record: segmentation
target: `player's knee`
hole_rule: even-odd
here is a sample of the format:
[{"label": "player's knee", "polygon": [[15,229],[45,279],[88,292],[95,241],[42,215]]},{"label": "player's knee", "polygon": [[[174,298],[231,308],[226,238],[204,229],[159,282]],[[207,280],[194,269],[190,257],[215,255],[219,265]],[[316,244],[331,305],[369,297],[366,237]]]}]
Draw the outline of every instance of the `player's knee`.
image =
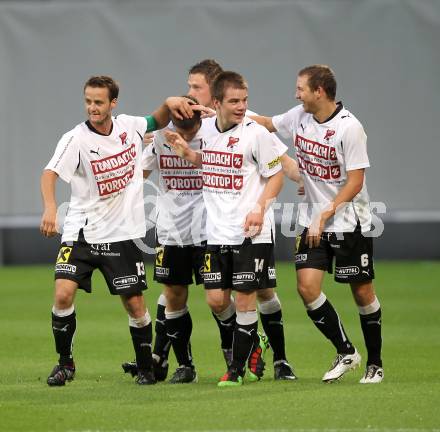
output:
[{"label": "player's knee", "polygon": [[306,282],[298,282],[297,286],[297,290],[300,296],[302,297],[305,295],[309,294],[312,290],[311,284],[310,284]]},{"label": "player's knee", "polygon": [[171,297],[167,297],[167,308],[168,308],[173,311],[184,309],[186,307],[186,303],[187,299],[186,296],[169,296]]},{"label": "player's knee", "polygon": [[62,310],[70,308],[73,305],[74,297],[76,290],[76,285],[71,281],[57,280],[56,283],[55,288],[54,305],[56,309],[60,309]]},{"label": "player's knee", "polygon": [[230,303],[230,299],[223,296],[209,296],[208,295],[207,300],[208,305],[215,314],[220,314],[228,307]]},{"label": "player's knee", "polygon": [[372,282],[370,280],[369,282],[357,283],[351,283],[351,287],[354,298],[357,304],[362,306],[372,303],[376,297]]},{"label": "player's knee", "polygon": [[267,288],[265,289],[261,289],[257,291],[257,298],[260,303],[270,301],[276,296],[275,292],[273,288]]},{"label": "player's knee", "polygon": [[297,288],[298,293],[306,304],[311,302],[313,301],[319,296],[321,291],[319,286],[310,282],[306,281],[298,281]]},{"label": "player's knee", "polygon": [[67,309],[71,307],[73,303],[73,297],[70,293],[62,291],[57,291],[55,298],[54,304],[56,309],[60,309],[62,310]]},{"label": "player's knee", "polygon": [[187,286],[180,286],[166,286],[164,292],[166,299],[167,304],[170,305],[179,307],[181,310],[186,304],[188,296],[188,290]]},{"label": "player's knee", "polygon": [[126,310],[131,317],[137,318],[145,315],[147,311],[144,301],[143,294],[136,294],[134,295],[121,295],[121,299],[123,303]]}]

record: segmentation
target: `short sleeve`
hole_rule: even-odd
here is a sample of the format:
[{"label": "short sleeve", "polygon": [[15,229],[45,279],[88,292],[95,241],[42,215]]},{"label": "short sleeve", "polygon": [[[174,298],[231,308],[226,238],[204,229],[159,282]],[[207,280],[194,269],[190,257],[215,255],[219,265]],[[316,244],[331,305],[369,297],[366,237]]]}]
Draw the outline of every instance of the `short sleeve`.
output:
[{"label": "short sleeve", "polygon": [[152,144],[147,145],[143,152],[142,157],[142,169],[145,170],[152,171],[156,169],[158,169],[156,146],[155,140]]},{"label": "short sleeve", "polygon": [[275,128],[280,134],[283,138],[290,138],[294,135],[295,125],[299,116],[301,106],[296,106],[283,114],[277,115],[272,117],[272,122]]},{"label": "short sleeve", "polygon": [[80,152],[76,137],[73,132],[63,135],[57,145],[54,155],[44,169],[53,171],[57,173],[61,179],[69,184],[79,165],[80,159]]},{"label": "short sleeve", "polygon": [[273,133],[271,135],[273,139],[278,153],[280,157],[288,151],[288,147]]},{"label": "short sleeve", "polygon": [[272,134],[268,132],[265,128],[261,127],[256,132],[255,138],[253,141],[252,151],[254,160],[258,163],[259,171],[262,176],[267,178],[272,176],[282,169],[281,165],[280,156],[281,156],[279,147],[275,141],[276,137]]},{"label": "short sleeve", "polygon": [[345,159],[346,171],[366,168],[370,166],[367,150],[367,136],[362,126],[358,121],[349,126],[344,133],[342,139],[342,145]]}]

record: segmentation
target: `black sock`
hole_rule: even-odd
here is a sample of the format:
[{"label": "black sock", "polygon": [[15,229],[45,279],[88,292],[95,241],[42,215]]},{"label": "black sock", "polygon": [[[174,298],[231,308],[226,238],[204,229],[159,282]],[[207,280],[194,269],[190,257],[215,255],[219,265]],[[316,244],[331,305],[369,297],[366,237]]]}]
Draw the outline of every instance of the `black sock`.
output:
[{"label": "black sock", "polygon": [[168,359],[169,353],[171,347],[171,343],[168,337],[165,322],[166,321],[165,314],[165,306],[158,304],[155,324],[155,341],[154,346],[153,353],[159,356],[163,360]]},{"label": "black sock", "polygon": [[255,345],[259,343],[259,337],[257,332],[258,328],[258,320],[253,323],[248,325],[239,324],[237,323],[234,330],[233,345],[233,358],[232,362],[231,367],[239,369],[240,374],[244,373],[246,362]]},{"label": "black sock", "polygon": [[150,370],[152,365],[151,349],[152,339],[152,325],[150,322],[148,325],[140,328],[136,327],[129,326],[130,331],[135,352],[136,356],[136,361],[138,369],[143,370]]},{"label": "black sock", "polygon": [[220,321],[218,317],[213,313],[212,314],[218,326],[220,332],[221,342],[221,349],[232,349],[233,341],[233,337],[236,319],[236,312],[229,318],[224,321]]},{"label": "black sock", "polygon": [[337,313],[329,301],[327,299],[320,307],[314,310],[308,310],[307,313],[314,323],[317,328],[330,340],[335,347],[338,353],[343,354],[354,354],[354,347],[349,340],[340,321]]},{"label": "black sock", "polygon": [[73,365],[73,355],[72,351],[73,347],[73,339],[76,328],[76,314],[74,310],[73,314],[63,317],[56,316],[52,312],[52,328],[55,341],[56,351],[59,355],[59,365]]},{"label": "black sock", "polygon": [[274,362],[280,360],[286,360],[284,331],[283,325],[282,314],[281,308],[279,311],[269,314],[264,314],[260,312],[260,318],[265,332],[268,337],[270,345],[273,351],[273,358]]},{"label": "black sock", "polygon": [[181,365],[193,367],[190,339],[192,331],[192,321],[190,313],[186,312],[185,314],[179,317],[170,319],[166,319],[166,329],[168,337],[172,345],[179,366]]},{"label": "black sock", "polygon": [[370,314],[364,315],[360,314],[360,320],[368,355],[367,365],[373,364],[382,367],[381,352],[382,343],[381,330],[381,310],[380,308],[375,312]]}]

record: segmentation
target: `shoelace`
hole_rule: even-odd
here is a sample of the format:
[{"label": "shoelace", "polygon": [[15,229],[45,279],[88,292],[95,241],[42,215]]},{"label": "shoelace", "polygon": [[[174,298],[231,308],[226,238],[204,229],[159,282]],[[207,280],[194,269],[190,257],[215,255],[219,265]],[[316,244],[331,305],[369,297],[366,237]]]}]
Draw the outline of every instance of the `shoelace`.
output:
[{"label": "shoelace", "polygon": [[332,367],[330,368],[334,368],[338,363],[340,363],[344,356],[345,355],[339,354],[338,353],[335,359],[332,364]]},{"label": "shoelace", "polygon": [[374,366],[370,366],[367,368],[366,377],[367,378],[373,378],[377,370],[378,369]]}]

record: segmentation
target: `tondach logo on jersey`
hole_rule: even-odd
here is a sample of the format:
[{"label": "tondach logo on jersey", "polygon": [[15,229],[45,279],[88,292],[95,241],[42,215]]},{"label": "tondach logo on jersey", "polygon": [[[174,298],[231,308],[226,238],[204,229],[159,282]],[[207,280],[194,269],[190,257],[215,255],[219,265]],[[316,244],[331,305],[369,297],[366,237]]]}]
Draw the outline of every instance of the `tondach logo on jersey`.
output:
[{"label": "tondach logo on jersey", "polygon": [[243,154],[238,154],[223,152],[214,151],[210,151],[204,150],[202,154],[202,164],[207,165],[222,167],[229,167],[239,169],[242,167],[243,161]]},{"label": "tondach logo on jersey", "polygon": [[117,154],[101,159],[93,161],[90,161],[93,173],[98,187],[99,195],[102,197],[106,197],[115,193],[118,193],[126,187],[134,176],[134,166],[136,154],[135,144],[132,144],[129,148]]},{"label": "tondach logo on jersey", "polygon": [[323,180],[328,180],[339,179],[341,175],[341,170],[337,160],[336,151],[332,146],[309,140],[297,134],[295,141],[295,145],[299,168],[300,170],[305,172],[312,177],[317,177]]},{"label": "tondach logo on jersey", "polygon": [[325,160],[330,160],[335,161],[337,160],[335,148],[330,146],[309,140],[299,135],[296,136],[295,145],[296,149],[302,153],[316,157]]},{"label": "tondach logo on jersey", "polygon": [[[160,155],[159,164],[163,180],[165,185],[168,190],[185,191],[200,191],[203,187],[203,181],[199,170],[193,165],[176,155]],[[180,172],[183,170],[194,170],[197,175],[180,175],[188,173],[186,171]]]},{"label": "tondach logo on jersey", "polygon": [[195,169],[196,167],[184,159],[183,159],[176,155],[160,155],[160,169]]}]

